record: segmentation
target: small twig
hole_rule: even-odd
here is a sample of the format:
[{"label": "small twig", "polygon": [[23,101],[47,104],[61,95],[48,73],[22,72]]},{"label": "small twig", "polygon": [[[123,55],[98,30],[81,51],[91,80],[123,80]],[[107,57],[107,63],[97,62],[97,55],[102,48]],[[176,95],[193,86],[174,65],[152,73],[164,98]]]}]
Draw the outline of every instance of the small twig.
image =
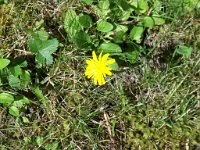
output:
[{"label": "small twig", "polygon": [[109,121],[109,117],[107,113],[105,111],[104,113],[104,117],[106,125],[109,135],[112,145],[111,149],[114,150],[116,150],[115,141],[112,135],[111,125],[110,125]]}]

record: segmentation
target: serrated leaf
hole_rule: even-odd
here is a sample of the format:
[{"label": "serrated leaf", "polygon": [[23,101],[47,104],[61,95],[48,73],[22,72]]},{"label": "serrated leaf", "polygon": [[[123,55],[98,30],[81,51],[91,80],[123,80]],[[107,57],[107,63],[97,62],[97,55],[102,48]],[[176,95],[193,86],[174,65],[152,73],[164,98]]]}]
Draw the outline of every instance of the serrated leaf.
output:
[{"label": "serrated leaf", "polygon": [[79,22],[82,26],[86,28],[90,28],[92,25],[92,20],[90,16],[88,15],[84,15],[79,17]]},{"label": "serrated leaf", "polygon": [[9,75],[8,78],[9,85],[13,88],[20,88],[20,79],[17,77],[13,75]]},{"label": "serrated leaf", "polygon": [[0,70],[1,70],[8,66],[10,62],[10,60],[9,59],[5,59],[1,58],[0,61]]},{"label": "serrated leaf", "polygon": [[32,53],[37,53],[39,50],[42,44],[42,41],[38,38],[33,38],[29,40],[28,43],[29,48]]},{"label": "serrated leaf", "polygon": [[98,22],[97,26],[97,30],[103,32],[108,32],[112,30],[113,29],[113,25],[110,23],[106,21],[102,20]]},{"label": "serrated leaf", "polygon": [[44,41],[48,39],[49,38],[49,34],[45,31],[39,31],[35,32],[37,33],[40,40]]},{"label": "serrated leaf", "polygon": [[99,48],[99,50],[105,53],[121,53],[122,51],[121,47],[117,44],[113,43],[102,43]]},{"label": "serrated leaf", "polygon": [[75,35],[74,40],[74,41],[79,48],[86,48],[90,45],[88,44],[92,42],[91,41],[90,37],[87,33],[83,32],[79,32]]},{"label": "serrated leaf", "polygon": [[0,103],[2,104],[6,104],[10,105],[14,100],[14,96],[8,93],[1,93],[0,96]]},{"label": "serrated leaf", "polygon": [[79,20],[77,15],[75,11],[74,10],[69,8],[66,13],[65,15],[64,24],[65,31],[67,32],[70,38],[73,38],[77,32],[81,30],[81,27],[78,20]]},{"label": "serrated leaf", "polygon": [[48,40],[43,42],[40,47],[37,54],[36,55],[36,59],[39,63],[44,64],[44,63],[48,64],[52,64],[53,62],[53,57],[50,55],[52,54],[56,51],[58,47],[58,43],[57,39],[51,39],[53,40]]},{"label": "serrated leaf", "polygon": [[153,17],[149,17],[147,16],[142,19],[142,24],[143,22],[144,27],[153,27],[155,24],[153,19],[151,18]]},{"label": "serrated leaf", "polygon": [[9,113],[14,116],[17,117],[21,116],[20,115],[19,110],[17,107],[13,106],[12,105],[9,109]]},{"label": "serrated leaf", "polygon": [[139,42],[140,38],[141,39],[144,29],[142,26],[134,26],[130,33],[130,35],[131,39]]}]

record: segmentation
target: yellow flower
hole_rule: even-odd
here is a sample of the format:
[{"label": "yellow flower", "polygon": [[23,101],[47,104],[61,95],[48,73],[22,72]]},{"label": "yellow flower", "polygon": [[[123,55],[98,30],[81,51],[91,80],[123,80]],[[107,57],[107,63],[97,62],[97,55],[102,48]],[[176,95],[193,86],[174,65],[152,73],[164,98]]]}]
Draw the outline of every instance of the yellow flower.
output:
[{"label": "yellow flower", "polygon": [[113,69],[108,66],[108,65],[113,64],[115,61],[115,59],[108,59],[109,55],[110,54],[106,54],[102,56],[102,54],[101,52],[99,56],[98,59],[94,50],[92,53],[93,58],[92,59],[88,59],[86,60],[86,64],[88,65],[86,69],[85,74],[88,78],[93,78],[95,86],[96,85],[102,85],[106,83],[104,78],[107,76],[105,75],[107,75],[111,76],[112,74],[111,70]]}]

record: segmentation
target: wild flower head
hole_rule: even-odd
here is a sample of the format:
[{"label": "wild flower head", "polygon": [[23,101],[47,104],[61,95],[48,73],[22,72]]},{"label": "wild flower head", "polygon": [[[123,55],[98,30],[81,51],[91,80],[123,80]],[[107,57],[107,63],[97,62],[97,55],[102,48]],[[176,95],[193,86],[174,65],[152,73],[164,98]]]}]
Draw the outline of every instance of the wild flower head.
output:
[{"label": "wild flower head", "polygon": [[86,68],[85,74],[88,78],[92,78],[94,82],[95,85],[102,85],[106,83],[105,78],[107,75],[110,76],[112,75],[112,71],[111,73],[112,68],[108,66],[110,65],[114,63],[115,63],[115,59],[109,59],[109,57],[110,53],[109,55],[108,53],[102,56],[102,53],[100,53],[99,57],[98,55],[98,59],[96,54],[95,51],[93,51],[92,54],[92,60],[91,58],[86,60],[87,67]]}]

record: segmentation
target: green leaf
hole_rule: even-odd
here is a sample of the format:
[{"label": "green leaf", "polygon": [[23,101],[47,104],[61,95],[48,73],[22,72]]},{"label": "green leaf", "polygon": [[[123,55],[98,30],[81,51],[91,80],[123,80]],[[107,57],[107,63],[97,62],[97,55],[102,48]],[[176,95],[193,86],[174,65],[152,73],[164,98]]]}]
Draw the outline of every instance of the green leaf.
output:
[{"label": "green leaf", "polygon": [[119,70],[119,64],[118,66],[117,62],[114,63],[109,65],[110,68],[112,68],[112,70],[117,71]]},{"label": "green leaf", "polygon": [[79,17],[79,22],[82,26],[86,28],[90,28],[92,25],[92,20],[90,16],[88,15],[84,15]]},{"label": "green leaf", "polygon": [[30,101],[27,97],[23,97],[23,98],[19,100],[24,104],[29,104],[30,102]]},{"label": "green leaf", "polygon": [[86,3],[84,4],[91,5],[93,2],[93,0],[81,0],[79,1]]},{"label": "green leaf", "polygon": [[13,75],[17,77],[17,76],[22,74],[22,70],[20,66],[18,65],[15,66],[11,67],[10,66],[9,70],[12,74]]},{"label": "green leaf", "polygon": [[127,0],[119,0],[118,5],[125,11],[130,9],[131,7],[129,3],[128,4]]},{"label": "green leaf", "polygon": [[56,51],[58,47],[58,43],[57,39],[51,39],[53,40],[48,40],[43,42],[40,47],[37,54],[36,55],[36,59],[39,63],[44,64],[44,63],[48,64],[52,64],[53,62],[53,57],[50,55],[52,54]]},{"label": "green leaf", "polygon": [[110,4],[109,0],[103,0],[99,1],[98,5],[100,9],[105,10],[109,9]]},{"label": "green leaf", "polygon": [[77,15],[75,11],[74,10],[69,8],[66,13],[65,15],[64,24],[65,31],[67,32],[70,38],[73,38],[76,33],[81,30],[81,27],[78,20],[79,20]]},{"label": "green leaf", "polygon": [[43,145],[42,144],[44,140],[44,138],[39,136],[36,138],[36,142],[39,147]]},{"label": "green leaf", "polygon": [[174,51],[177,53],[182,55],[186,58],[190,58],[193,50],[191,47],[184,46],[180,46]]},{"label": "green leaf", "polygon": [[148,9],[148,7],[149,9],[148,4],[146,0],[139,0],[138,3],[139,12],[141,13],[145,13]]},{"label": "green leaf", "polygon": [[26,117],[22,117],[23,122],[25,123],[29,123],[30,122],[28,118]]},{"label": "green leaf", "polygon": [[13,95],[12,95],[8,93],[1,93],[0,96],[0,103],[2,104],[6,104],[10,105],[14,100],[14,99]]},{"label": "green leaf", "polygon": [[121,53],[122,51],[121,47],[117,44],[113,43],[102,43],[99,48],[99,50],[105,53]]},{"label": "green leaf", "polygon": [[23,106],[23,102],[19,100],[18,101],[14,101],[12,105],[18,108],[24,107]]},{"label": "green leaf", "polygon": [[112,30],[113,29],[113,25],[110,23],[106,21],[102,20],[103,21],[99,21],[97,25],[97,30],[103,32],[108,32]]},{"label": "green leaf", "polygon": [[122,32],[127,32],[128,31],[128,27],[124,25],[116,24],[115,23],[116,27],[115,31],[117,32],[124,31]]},{"label": "green leaf", "polygon": [[143,22],[144,27],[153,27],[154,25],[155,24],[153,19],[151,18],[153,17],[147,17],[149,16],[145,17],[142,19],[142,24]]},{"label": "green leaf", "polygon": [[33,38],[29,40],[28,43],[29,48],[32,53],[37,53],[39,50],[42,44],[42,41],[38,38]]},{"label": "green leaf", "polygon": [[134,26],[130,33],[130,36],[132,40],[137,40],[135,41],[140,42],[140,40],[143,34],[144,28],[141,26]]},{"label": "green leaf", "polygon": [[43,41],[47,40],[49,38],[49,34],[45,31],[37,31],[36,34],[38,34],[39,39]]},{"label": "green leaf", "polygon": [[9,59],[5,59],[1,58],[0,61],[0,70],[1,70],[8,66],[10,62],[10,60]]},{"label": "green leaf", "polygon": [[53,54],[57,49],[59,44],[58,40],[54,38],[55,39],[48,40],[44,42],[43,43],[41,46],[40,52],[41,51],[47,51],[51,54]]},{"label": "green leaf", "polygon": [[125,32],[121,31],[117,32],[116,32],[114,36],[113,41],[116,43],[123,43],[125,41],[126,37],[127,34]]},{"label": "green leaf", "polygon": [[23,71],[20,77],[21,77],[21,81],[23,85],[23,86],[27,87],[29,83],[31,80],[30,73],[27,71]]},{"label": "green leaf", "polygon": [[19,110],[17,107],[13,106],[12,105],[9,109],[9,113],[14,116],[17,117],[21,116],[20,115]]},{"label": "green leaf", "polygon": [[90,37],[87,33],[83,32],[79,32],[75,35],[74,40],[74,41],[79,48],[86,48],[90,45],[88,44],[92,42],[91,41]]},{"label": "green leaf", "polygon": [[9,75],[8,78],[9,85],[13,88],[20,88],[20,82],[19,78],[13,75]]},{"label": "green leaf", "polygon": [[165,21],[163,18],[157,17],[152,17],[154,21],[155,25],[162,25],[166,22]]},{"label": "green leaf", "polygon": [[127,58],[128,62],[132,63],[130,64],[135,64],[137,61],[138,56],[138,52],[136,51],[131,51],[133,52],[126,53],[125,56]]}]

